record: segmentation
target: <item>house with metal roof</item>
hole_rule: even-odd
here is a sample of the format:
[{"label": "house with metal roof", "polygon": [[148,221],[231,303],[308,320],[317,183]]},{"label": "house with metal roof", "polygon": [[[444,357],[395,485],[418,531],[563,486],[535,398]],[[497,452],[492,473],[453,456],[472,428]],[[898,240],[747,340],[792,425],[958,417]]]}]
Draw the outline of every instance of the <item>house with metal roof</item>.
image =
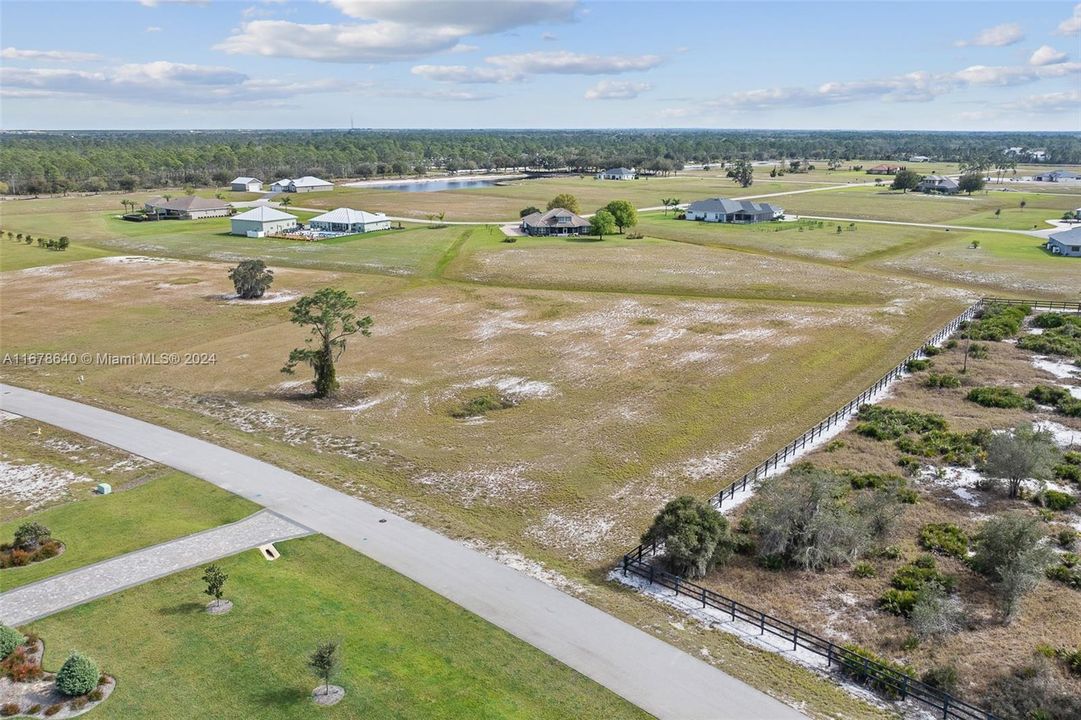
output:
[{"label": "house with metal roof", "polygon": [[726,223],[753,223],[769,221],[783,217],[784,211],[781,207],[768,203],[758,203],[747,200],[736,200],[725,198],[711,198],[692,202],[688,207],[685,213],[685,219],[698,221]]},{"label": "house with metal roof", "polygon": [[1073,227],[1071,229],[1051,234],[1048,239],[1045,245],[1046,249],[1054,255],[1073,257],[1081,257],[1081,227]]},{"label": "house with metal roof", "polygon": [[159,219],[181,219],[188,220],[218,217],[226,217],[232,214],[233,208],[226,202],[221,200],[204,198],[193,195],[186,195],[178,198],[167,199],[160,197],[151,198],[144,203],[144,209],[147,214],[155,216]]},{"label": "house with metal roof", "polygon": [[865,171],[867,174],[882,175],[894,175],[900,170],[905,168],[898,165],[886,164],[881,164],[872,167]]},{"label": "house with metal roof", "polygon": [[309,228],[326,232],[331,232],[351,234],[390,229],[390,221],[384,213],[370,213],[365,211],[348,208],[338,208],[310,219],[308,223]]},{"label": "house with metal roof", "polygon": [[563,208],[555,208],[543,213],[537,212],[522,218],[520,226],[523,232],[531,236],[547,236],[578,235],[589,234],[590,230],[589,221]]},{"label": "house with metal roof", "polygon": [[932,174],[922,178],[916,187],[916,191],[930,193],[955,194],[960,191],[959,183],[955,180],[951,178]]},{"label": "house with metal roof", "polygon": [[231,191],[242,191],[260,192],[262,189],[262,181],[256,178],[248,177],[237,177],[231,181],[230,185]]},{"label": "house with metal roof", "polygon": [[616,168],[609,168],[597,174],[595,178],[603,180],[633,180],[637,178],[637,173],[633,169],[622,167]]},{"label": "house with metal roof", "polygon": [[304,176],[304,177],[293,179],[283,179],[275,182],[271,187],[272,192],[291,192],[300,193],[320,191],[328,191],[333,190],[333,184],[329,182],[313,176]]},{"label": "house with metal roof", "polygon": [[252,237],[262,237],[279,234],[297,229],[299,225],[298,220],[294,215],[263,205],[232,217],[231,225],[231,234]]},{"label": "house with metal roof", "polygon": [[1081,181],[1081,174],[1075,172],[1063,170],[1058,170],[1039,174],[1033,177],[1034,181],[1045,182],[1072,182]]}]

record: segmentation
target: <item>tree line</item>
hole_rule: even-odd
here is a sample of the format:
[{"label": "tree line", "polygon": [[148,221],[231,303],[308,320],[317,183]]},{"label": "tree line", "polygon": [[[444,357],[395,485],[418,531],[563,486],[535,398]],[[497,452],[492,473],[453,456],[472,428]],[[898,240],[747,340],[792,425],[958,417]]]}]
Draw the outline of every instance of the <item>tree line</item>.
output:
[{"label": "tree line", "polygon": [[1007,147],[1045,148],[1051,164],[1081,163],[1081,138],[1075,134],[1010,132],[988,133],[834,131],[682,130],[395,130],[224,131],[103,131],[6,133],[0,147],[0,190],[16,194],[121,191],[170,186],[222,186],[238,174],[258,177],[266,182],[309,174],[331,178],[401,177],[432,172],[529,169],[592,172],[615,166],[635,167],[644,172],[666,174],[677,172],[687,165],[786,158],[821,158],[838,163],[859,158],[901,160],[918,153],[947,163],[975,156],[997,156]]}]

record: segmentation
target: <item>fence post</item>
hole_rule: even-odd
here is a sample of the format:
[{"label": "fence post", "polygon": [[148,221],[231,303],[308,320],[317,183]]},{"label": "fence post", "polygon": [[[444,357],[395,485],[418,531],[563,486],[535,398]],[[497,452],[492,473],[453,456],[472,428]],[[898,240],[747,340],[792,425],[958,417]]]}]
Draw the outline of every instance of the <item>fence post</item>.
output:
[{"label": "fence post", "polygon": [[701,600],[703,605],[703,609],[707,607],[706,596],[707,591],[705,587],[703,585],[701,595],[702,596]]},{"label": "fence post", "polygon": [[799,631],[798,627],[793,629],[793,650],[798,650],[798,635]]},{"label": "fence post", "polygon": [[677,575],[675,578],[675,582],[674,593],[677,598],[680,593],[680,583],[681,577]]},{"label": "fence post", "polygon": [[623,558],[622,569],[622,574],[626,578],[629,561],[628,556],[624,554]]},{"label": "fence post", "polygon": [[759,635],[764,635],[764,623],[765,617],[764,612],[760,611],[760,615],[759,630],[760,630]]},{"label": "fence post", "polygon": [[901,690],[901,699],[903,700],[907,699],[909,679],[909,675],[903,675],[903,682]]},{"label": "fence post", "polygon": [[833,648],[834,647],[832,642],[828,643],[827,656],[827,667],[831,667],[832,664]]},{"label": "fence post", "polygon": [[649,577],[648,579],[650,584],[653,584],[654,580],[654,573],[655,569],[652,563],[649,567]]},{"label": "fence post", "polygon": [[950,694],[943,694],[943,720],[948,720],[949,716],[949,708]]}]

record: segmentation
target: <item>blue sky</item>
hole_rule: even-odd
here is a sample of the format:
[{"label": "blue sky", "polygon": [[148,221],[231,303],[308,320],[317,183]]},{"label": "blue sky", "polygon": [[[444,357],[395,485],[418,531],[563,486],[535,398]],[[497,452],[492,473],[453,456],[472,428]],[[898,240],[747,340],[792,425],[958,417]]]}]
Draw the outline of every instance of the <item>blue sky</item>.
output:
[{"label": "blue sky", "polygon": [[1066,2],[701,2],[537,0],[399,0],[248,1],[130,0],[67,2],[5,0],[0,8],[0,124],[4,129],[191,128],[306,128],[373,127],[527,128],[532,127],[659,127],[1046,130],[1081,131],[1081,4]]}]

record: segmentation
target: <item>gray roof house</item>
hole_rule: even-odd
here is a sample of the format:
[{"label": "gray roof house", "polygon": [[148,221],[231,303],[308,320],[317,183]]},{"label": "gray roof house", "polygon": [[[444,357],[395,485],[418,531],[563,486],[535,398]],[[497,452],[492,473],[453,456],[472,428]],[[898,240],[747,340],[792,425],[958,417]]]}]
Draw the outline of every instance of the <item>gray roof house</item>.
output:
[{"label": "gray roof house", "polygon": [[147,213],[166,219],[183,219],[187,220],[229,216],[232,212],[232,206],[222,200],[204,198],[192,195],[168,200],[158,197],[147,200],[143,205]]},{"label": "gray roof house", "polygon": [[783,217],[784,211],[781,207],[768,203],[757,203],[747,200],[736,200],[725,198],[710,198],[690,203],[686,211],[685,219],[708,222],[735,223],[754,223],[774,220]]},{"label": "gray roof house", "polygon": [[297,193],[333,190],[333,184],[329,182],[313,176],[304,176],[304,177],[293,179],[285,179],[277,181],[271,186],[272,191],[277,192],[293,192]]},{"label": "gray roof house", "polygon": [[1073,181],[1081,180],[1081,174],[1075,172],[1063,170],[1050,171],[1052,172],[1041,173],[1034,176],[1034,181],[1050,182]]},{"label": "gray roof house", "polygon": [[590,230],[589,221],[563,208],[554,208],[544,213],[538,212],[522,218],[520,227],[527,234],[531,236],[572,235],[588,234]]},{"label": "gray roof house", "polygon": [[609,180],[633,180],[637,178],[637,174],[633,169],[622,167],[616,168],[609,168],[596,175],[596,179]]},{"label": "gray roof house", "polygon": [[1045,246],[1049,252],[1055,255],[1074,257],[1081,257],[1081,227],[1075,227],[1068,230],[1054,233],[1049,236]]},{"label": "gray roof house", "polygon": [[346,233],[351,234],[390,229],[390,221],[384,213],[370,213],[365,211],[348,208],[339,208],[309,219],[308,223],[310,228],[326,232]]},{"label": "gray roof house", "polygon": [[248,191],[259,192],[262,188],[262,181],[256,178],[242,176],[231,180],[230,187],[232,191]]},{"label": "gray roof house", "polygon": [[296,216],[263,205],[234,216],[231,221],[231,234],[252,237],[261,237],[284,233],[297,228],[298,222]]},{"label": "gray roof house", "polygon": [[933,193],[955,194],[960,191],[959,185],[957,181],[951,178],[937,175],[929,175],[922,178],[915,189],[920,192]]}]

